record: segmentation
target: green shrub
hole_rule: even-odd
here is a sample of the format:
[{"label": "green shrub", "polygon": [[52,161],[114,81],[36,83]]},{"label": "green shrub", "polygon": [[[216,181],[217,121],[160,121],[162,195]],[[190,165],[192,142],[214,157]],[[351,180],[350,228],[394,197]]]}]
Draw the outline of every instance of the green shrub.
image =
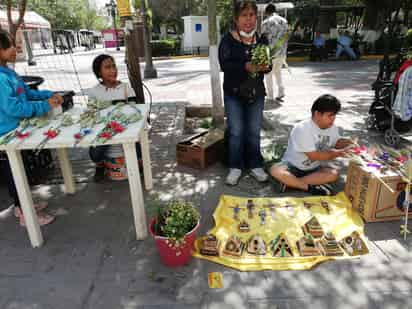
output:
[{"label": "green shrub", "polygon": [[180,40],[176,39],[168,39],[166,40],[161,40],[151,41],[152,49],[152,54],[154,57],[167,56],[178,55],[180,50]]},{"label": "green shrub", "polygon": [[200,124],[200,128],[206,129],[210,129],[212,126],[212,118],[208,117],[210,118],[203,119]]},{"label": "green shrub", "polygon": [[155,229],[156,235],[163,236],[168,238],[177,246],[182,243],[186,234],[192,230],[197,224],[200,218],[200,215],[198,211],[190,202],[173,200],[168,203],[165,207],[160,207],[158,211],[157,219],[157,223]]}]

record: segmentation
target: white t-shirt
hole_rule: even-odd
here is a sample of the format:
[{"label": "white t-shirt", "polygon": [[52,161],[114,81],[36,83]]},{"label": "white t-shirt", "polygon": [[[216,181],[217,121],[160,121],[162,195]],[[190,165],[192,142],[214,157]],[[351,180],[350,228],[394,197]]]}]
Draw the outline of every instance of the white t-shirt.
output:
[{"label": "white t-shirt", "polygon": [[90,98],[104,101],[123,100],[129,97],[135,97],[135,91],[131,88],[129,84],[120,82],[116,87],[112,88],[108,88],[99,82],[95,87],[85,90],[85,94]]},{"label": "white t-shirt", "polygon": [[320,161],[313,161],[308,158],[305,153],[317,151],[327,151],[335,147],[336,143],[340,137],[339,130],[334,124],[331,128],[325,129],[321,129],[310,119],[299,122],[292,130],[288,142],[288,146],[283,158],[283,161],[291,164],[295,167],[302,170],[310,170],[320,166]]},{"label": "white t-shirt", "polygon": [[[261,27],[261,33],[267,37],[269,44],[272,48],[276,45],[278,41],[284,37],[288,30],[288,23],[286,19],[282,17],[275,13],[264,20]],[[282,45],[280,49],[275,53],[274,57],[281,56],[286,56],[287,52],[287,40],[285,40]]]},{"label": "white t-shirt", "polygon": [[[95,86],[95,87],[88,89],[84,91],[87,96],[91,99],[101,100],[102,101],[125,100],[130,97],[135,97],[135,91],[131,88],[129,84],[120,82],[116,87],[112,88],[108,88],[100,83]],[[121,145],[111,145],[107,151],[106,155],[110,157],[117,157],[122,156],[123,151]]]}]

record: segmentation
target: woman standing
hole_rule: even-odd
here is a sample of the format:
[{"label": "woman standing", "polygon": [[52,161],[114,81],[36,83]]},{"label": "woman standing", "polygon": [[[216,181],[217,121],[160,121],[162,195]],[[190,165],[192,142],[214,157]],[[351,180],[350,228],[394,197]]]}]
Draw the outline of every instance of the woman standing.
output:
[{"label": "woman standing", "polygon": [[263,161],[260,148],[260,133],[263,113],[265,92],[263,80],[264,74],[271,70],[268,66],[255,65],[251,64],[251,52],[257,44],[267,44],[267,41],[256,34],[257,8],[255,1],[238,1],[235,7],[234,14],[235,29],[228,33],[223,37],[219,47],[219,60],[221,68],[224,73],[224,80],[223,84],[225,112],[227,119],[228,141],[228,157],[230,170],[225,182],[230,185],[237,185],[244,169],[249,169],[251,174],[257,181],[262,182],[267,180],[268,176],[263,169]]}]

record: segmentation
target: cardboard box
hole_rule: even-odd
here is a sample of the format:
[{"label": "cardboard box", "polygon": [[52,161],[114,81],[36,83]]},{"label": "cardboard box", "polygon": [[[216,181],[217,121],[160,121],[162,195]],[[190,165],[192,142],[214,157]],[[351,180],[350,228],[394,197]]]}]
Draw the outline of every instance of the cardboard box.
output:
[{"label": "cardboard box", "polygon": [[224,154],[224,131],[217,129],[213,129],[192,136],[178,143],[176,147],[176,155],[178,164],[184,165],[195,168],[203,169],[221,159]]},{"label": "cardboard box", "polygon": [[[359,212],[366,222],[371,222],[397,220],[404,216],[404,208],[405,190],[406,184],[398,174],[391,170],[388,170],[384,173],[351,162],[349,166],[345,188],[345,193],[351,202],[353,207]],[[412,214],[412,206],[411,204],[409,215],[410,218]],[[393,191],[392,193],[385,185],[386,183]]]}]

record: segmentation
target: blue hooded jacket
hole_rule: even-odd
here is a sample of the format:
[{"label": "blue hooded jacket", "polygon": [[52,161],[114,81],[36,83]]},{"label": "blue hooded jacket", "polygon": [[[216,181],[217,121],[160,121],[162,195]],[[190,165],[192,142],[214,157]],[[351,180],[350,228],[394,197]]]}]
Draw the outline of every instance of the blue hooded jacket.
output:
[{"label": "blue hooded jacket", "polygon": [[22,118],[28,118],[36,116],[40,116],[48,112],[51,108],[47,101],[53,94],[53,92],[44,90],[42,91],[31,90],[16,73],[15,71],[6,67],[0,66],[0,136],[18,127],[19,123]]}]

